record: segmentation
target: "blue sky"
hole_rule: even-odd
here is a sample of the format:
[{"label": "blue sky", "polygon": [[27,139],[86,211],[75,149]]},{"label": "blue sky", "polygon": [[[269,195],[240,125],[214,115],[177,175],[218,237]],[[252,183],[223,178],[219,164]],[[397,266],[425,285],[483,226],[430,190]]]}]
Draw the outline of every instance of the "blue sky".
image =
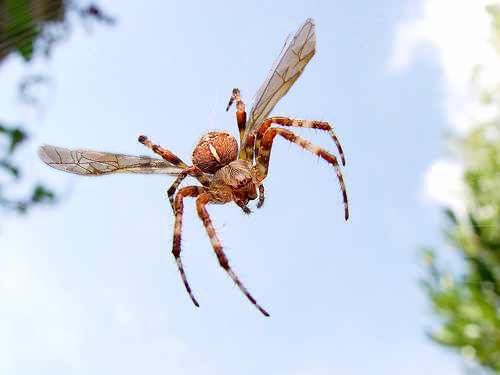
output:
[{"label": "blue sky", "polygon": [[[15,57],[0,67],[2,121],[22,120],[31,124],[33,139],[21,152],[28,181],[42,179],[60,191],[61,201],[56,207],[38,208],[25,217],[3,217],[0,238],[0,372],[12,374],[123,373],[324,375],[328,374],[457,374],[463,369],[458,358],[431,343],[424,334],[435,322],[418,282],[422,272],[418,251],[422,246],[440,244],[441,211],[425,199],[421,183],[428,167],[442,152],[447,113],[442,104],[445,78],[438,56],[432,53],[401,70],[391,67],[398,25],[420,13],[411,1],[370,1],[168,2],[103,1],[101,5],[118,19],[116,27],[96,27],[89,31],[75,24],[72,36],[55,50],[51,59],[27,68]],[[187,161],[198,138],[209,129],[223,129],[238,134],[233,114],[224,112],[232,87],[238,87],[249,104],[285,40],[308,17],[314,17],[317,27],[317,53],[304,73],[272,114],[327,121],[334,123],[348,159],[344,174],[350,200],[351,219],[344,223],[340,196],[334,171],[316,157],[278,139],[273,149],[265,207],[246,217],[235,204],[208,208],[232,266],[259,302],[273,315],[265,320],[241,294],[218,265],[202,225],[195,213],[193,202],[187,202],[183,235],[183,258],[189,280],[202,307],[196,309],[187,296],[170,253],[173,218],[162,191],[172,182],[170,177],[126,175],[86,178],[65,174],[46,167],[37,159],[36,148],[42,143],[133,154],[151,154],[135,140],[142,132]],[[49,74],[52,80],[43,112],[33,112],[17,103],[13,90],[20,76],[31,69]],[[334,151],[334,145],[325,134],[303,131],[299,134]]]}]

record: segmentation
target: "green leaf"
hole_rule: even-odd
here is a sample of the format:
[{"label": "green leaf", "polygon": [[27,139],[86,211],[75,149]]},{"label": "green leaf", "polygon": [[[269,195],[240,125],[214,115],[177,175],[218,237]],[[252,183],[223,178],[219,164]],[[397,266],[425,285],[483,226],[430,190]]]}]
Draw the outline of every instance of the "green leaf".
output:
[{"label": "green leaf", "polygon": [[456,216],[454,212],[449,208],[445,208],[444,210],[444,214],[451,224],[456,225],[458,224],[458,221]]},{"label": "green leaf", "polygon": [[0,160],[0,168],[2,168],[7,171],[10,175],[15,178],[19,178],[20,176],[20,172],[18,168],[14,166],[9,162],[5,160]]},{"label": "green leaf", "polygon": [[37,185],[34,190],[32,194],[31,201],[33,203],[50,203],[54,201],[55,199],[55,194],[41,185]]},{"label": "green leaf", "polygon": [[9,153],[13,153],[17,146],[27,139],[27,135],[24,131],[19,128],[16,128],[11,130],[9,134],[10,138],[10,140]]}]

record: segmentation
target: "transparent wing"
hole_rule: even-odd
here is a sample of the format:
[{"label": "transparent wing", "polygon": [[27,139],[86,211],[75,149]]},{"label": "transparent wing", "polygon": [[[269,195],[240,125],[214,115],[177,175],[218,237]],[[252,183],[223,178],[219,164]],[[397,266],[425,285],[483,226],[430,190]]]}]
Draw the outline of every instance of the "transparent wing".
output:
[{"label": "transparent wing", "polygon": [[307,64],[314,55],[316,46],[315,29],[315,25],[313,20],[309,17],[299,29],[293,37],[286,42],[280,54],[274,64],[268,76],[259,89],[255,96],[244,136],[245,142],[248,137],[263,120],[267,118],[276,104],[288,91],[301,74]]},{"label": "transparent wing", "polygon": [[164,160],[142,156],[134,156],[87,150],[73,150],[56,146],[44,145],[39,148],[39,156],[43,162],[52,167],[59,170],[80,175],[95,176],[116,173],[129,173],[158,174],[177,175],[182,169]]}]

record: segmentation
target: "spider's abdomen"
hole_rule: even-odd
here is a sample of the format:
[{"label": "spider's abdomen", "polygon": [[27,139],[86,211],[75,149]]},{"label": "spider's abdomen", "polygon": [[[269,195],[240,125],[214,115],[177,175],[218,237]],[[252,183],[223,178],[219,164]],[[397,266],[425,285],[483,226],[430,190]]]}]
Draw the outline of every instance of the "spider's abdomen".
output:
[{"label": "spider's abdomen", "polygon": [[211,131],[202,137],[194,149],[192,156],[193,165],[199,167],[203,172],[212,174],[224,166],[237,159],[238,153],[238,144],[236,139],[228,133],[219,131]]}]

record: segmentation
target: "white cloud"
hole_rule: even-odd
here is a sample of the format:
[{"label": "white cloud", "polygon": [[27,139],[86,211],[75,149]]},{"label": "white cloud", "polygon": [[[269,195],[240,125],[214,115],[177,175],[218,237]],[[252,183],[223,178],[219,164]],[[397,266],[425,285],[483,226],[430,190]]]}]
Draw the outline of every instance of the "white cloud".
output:
[{"label": "white cloud", "polygon": [[[500,58],[490,43],[491,37],[491,19],[485,7],[492,4],[500,4],[500,0],[466,0],[462,1],[448,0],[421,0],[419,9],[414,9],[414,16],[401,22],[396,28],[394,48],[388,66],[393,71],[401,73],[405,72],[421,58],[429,57],[437,60],[442,73],[443,96],[442,107],[446,115],[448,125],[458,132],[465,132],[475,125],[498,115],[498,107],[484,104],[481,100],[482,90],[489,90],[500,85]],[[439,203],[459,208],[460,195],[464,190],[458,172],[459,165],[454,162],[436,160],[426,173],[424,190],[425,196]]]},{"label": "white cloud", "polygon": [[[473,122],[490,117],[494,113],[492,108],[487,107],[480,103],[479,98],[480,90],[491,88],[500,83],[500,60],[490,42],[491,34],[491,20],[489,15],[486,11],[486,6],[494,3],[500,4],[499,0],[466,0],[462,1],[446,0],[437,1],[429,0],[422,0],[420,14],[414,18],[405,20],[397,26],[393,53],[389,61],[389,66],[393,71],[403,72],[408,70],[410,66],[427,52],[432,52],[431,56],[436,56],[443,75],[443,105],[448,117],[449,124],[459,130],[466,130]],[[478,67],[482,68],[477,77],[477,82],[473,82],[472,78]]]},{"label": "white cloud", "polygon": [[438,159],[428,169],[424,177],[424,183],[425,189],[424,193],[426,198],[436,202],[444,206],[452,208],[456,213],[461,214],[465,213],[464,199],[465,193],[462,181],[464,171],[461,164],[450,160]]}]

